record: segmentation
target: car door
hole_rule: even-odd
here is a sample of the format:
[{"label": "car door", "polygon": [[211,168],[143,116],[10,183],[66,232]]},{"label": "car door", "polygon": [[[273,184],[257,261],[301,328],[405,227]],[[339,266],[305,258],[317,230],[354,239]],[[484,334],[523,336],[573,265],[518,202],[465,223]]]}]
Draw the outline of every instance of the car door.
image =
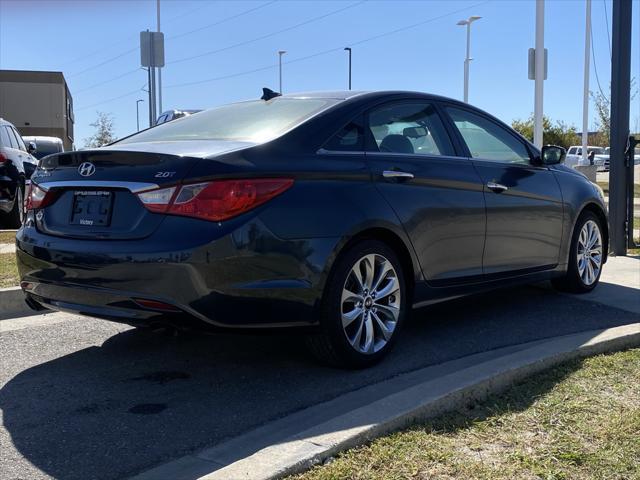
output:
[{"label": "car door", "polygon": [[561,191],[553,173],[548,167],[536,165],[527,144],[514,133],[488,116],[457,106],[447,106],[445,110],[467,148],[467,153],[483,182],[487,216],[487,228],[483,264],[484,275],[501,275],[533,270],[551,268],[557,264],[562,239],[563,211]]},{"label": "car door", "polygon": [[427,282],[435,286],[478,280],[482,274],[482,257],[485,238],[485,209],[482,183],[470,160],[456,155],[454,144],[434,104],[420,100],[407,100],[382,104],[370,110],[365,117],[365,155],[373,173],[377,188],[395,211],[414,247]]},{"label": "car door", "polygon": [[13,128],[8,126],[9,133],[12,133],[16,143],[17,147],[18,155],[22,162],[22,165],[24,170],[25,178],[29,179],[37,166],[37,161],[31,154],[27,152],[26,146],[20,134]]}]

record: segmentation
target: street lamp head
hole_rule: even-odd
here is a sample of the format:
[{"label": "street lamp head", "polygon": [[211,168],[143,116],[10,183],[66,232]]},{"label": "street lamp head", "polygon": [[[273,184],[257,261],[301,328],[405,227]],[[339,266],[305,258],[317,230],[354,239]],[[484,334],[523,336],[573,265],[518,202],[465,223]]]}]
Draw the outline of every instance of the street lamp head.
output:
[{"label": "street lamp head", "polygon": [[352,50],[351,47],[345,47],[344,50],[347,51],[351,51]]},{"label": "street lamp head", "polygon": [[284,54],[288,52],[284,50],[279,50],[278,53],[279,55],[283,55]]},{"label": "street lamp head", "polygon": [[468,23],[471,23],[482,18],[481,16],[471,16],[468,21],[470,22]]},{"label": "street lamp head", "polygon": [[458,21],[456,25],[458,25],[463,26],[468,24],[469,22],[466,20],[462,20]]}]

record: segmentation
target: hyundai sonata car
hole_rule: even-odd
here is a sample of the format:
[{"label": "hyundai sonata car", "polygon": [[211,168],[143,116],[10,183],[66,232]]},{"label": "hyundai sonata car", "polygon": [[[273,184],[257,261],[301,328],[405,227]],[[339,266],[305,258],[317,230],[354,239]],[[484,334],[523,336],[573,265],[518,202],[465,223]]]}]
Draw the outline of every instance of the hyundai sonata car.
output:
[{"label": "hyundai sonata car", "polygon": [[99,149],[63,153],[44,158],[32,178],[25,223],[17,235],[17,254],[22,288],[31,307],[67,311],[139,326],[165,324],[187,329],[299,328],[312,352],[333,365],[362,368],[380,359],[392,347],[411,308],[496,287],[548,280],[561,289],[579,293],[595,288],[607,257],[608,226],[602,191],[578,172],[562,165],[565,150],[551,145],[540,150],[496,118],[463,102],[427,94],[397,91],[306,93],[281,96],[267,90],[263,98],[218,107],[146,130]]}]

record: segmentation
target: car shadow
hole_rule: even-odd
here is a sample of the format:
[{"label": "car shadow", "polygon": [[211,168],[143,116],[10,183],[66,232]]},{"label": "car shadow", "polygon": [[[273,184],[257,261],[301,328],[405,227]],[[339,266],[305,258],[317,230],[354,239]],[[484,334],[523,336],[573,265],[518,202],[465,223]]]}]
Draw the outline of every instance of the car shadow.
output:
[{"label": "car shadow", "polygon": [[[638,322],[637,314],[561,295],[544,288],[526,287],[491,292],[417,310],[407,322],[395,349],[378,366],[354,372],[324,367],[308,356],[298,335],[284,333],[163,336],[130,329],[109,337],[99,346],[86,347],[24,370],[9,380],[0,391],[4,426],[13,444],[3,460],[3,469],[17,457],[35,474],[22,477],[37,478],[38,470],[59,479],[112,479],[126,477],[166,461],[211,446],[273,420],[413,370],[496,349],[551,337]],[[81,319],[44,328],[65,330],[62,334],[79,336],[102,321]]]}]

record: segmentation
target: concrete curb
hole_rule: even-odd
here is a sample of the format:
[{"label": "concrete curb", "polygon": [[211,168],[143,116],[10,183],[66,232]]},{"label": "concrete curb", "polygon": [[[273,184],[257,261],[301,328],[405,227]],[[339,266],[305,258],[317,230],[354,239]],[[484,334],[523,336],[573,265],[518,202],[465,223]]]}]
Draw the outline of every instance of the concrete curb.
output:
[{"label": "concrete curb", "polygon": [[30,309],[25,302],[25,296],[20,287],[12,287],[8,288],[4,288],[0,289],[0,320],[34,314],[33,310]]},{"label": "concrete curb", "polygon": [[520,379],[568,360],[627,348],[640,345],[640,322],[620,327],[579,333],[478,354],[405,374],[282,418],[216,446],[157,467],[135,476],[134,480],[163,480],[169,478],[176,480],[216,480],[223,479],[270,480],[301,472],[340,452],[416,422],[460,407],[505,389]]}]

